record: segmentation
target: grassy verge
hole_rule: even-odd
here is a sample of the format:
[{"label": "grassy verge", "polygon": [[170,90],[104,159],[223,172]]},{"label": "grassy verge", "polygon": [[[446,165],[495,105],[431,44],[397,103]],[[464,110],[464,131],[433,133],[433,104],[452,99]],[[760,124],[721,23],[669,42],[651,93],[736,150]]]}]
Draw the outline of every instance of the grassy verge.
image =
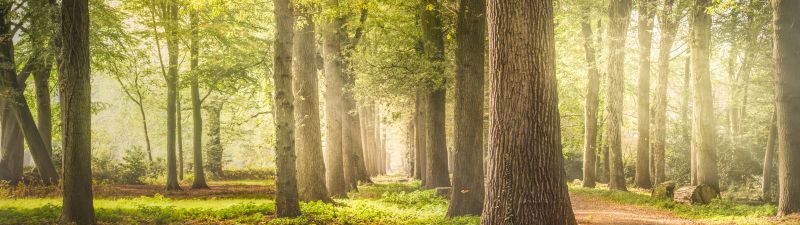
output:
[{"label": "grassy verge", "polygon": [[759,224],[762,223],[770,223],[766,220],[776,214],[777,210],[775,206],[770,204],[752,205],[737,203],[733,201],[724,199],[715,199],[710,204],[702,205],[687,205],[676,203],[670,199],[665,199],[651,198],[648,194],[633,192],[612,191],[604,189],[592,189],[571,185],[570,192],[576,195],[589,196],[622,204],[642,206],[670,211],[675,215],[682,218],[701,220],[712,222],[738,222]]}]

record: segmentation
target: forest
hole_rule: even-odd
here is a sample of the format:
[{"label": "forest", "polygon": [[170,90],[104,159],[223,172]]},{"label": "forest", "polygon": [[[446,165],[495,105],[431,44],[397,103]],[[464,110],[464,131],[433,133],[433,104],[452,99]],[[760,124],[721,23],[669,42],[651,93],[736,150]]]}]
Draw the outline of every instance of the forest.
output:
[{"label": "forest", "polygon": [[0,0],[0,224],[517,224],[521,225],[588,224],[800,224],[800,0],[169,0]]}]

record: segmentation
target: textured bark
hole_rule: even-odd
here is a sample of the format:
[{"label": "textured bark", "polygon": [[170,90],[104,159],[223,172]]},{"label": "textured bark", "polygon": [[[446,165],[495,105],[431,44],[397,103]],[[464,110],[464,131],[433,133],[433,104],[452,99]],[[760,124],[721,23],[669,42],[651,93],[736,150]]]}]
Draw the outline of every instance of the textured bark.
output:
[{"label": "textured bark", "polygon": [[207,162],[206,167],[211,176],[219,178],[223,176],[223,147],[221,141],[221,111],[223,106],[222,102],[213,101],[206,107],[208,115],[208,141],[206,149]]},{"label": "textured bark", "polygon": [[766,202],[774,202],[773,188],[773,184],[777,180],[775,174],[775,152],[777,145],[777,137],[778,133],[777,126],[777,118],[776,111],[774,111],[772,117],[770,127],[770,131],[764,157],[762,175],[763,178],[762,183],[762,199]]},{"label": "textured bark", "polygon": [[675,202],[686,204],[706,204],[710,203],[712,199],[718,196],[718,192],[714,188],[710,186],[700,184],[702,185],[683,187],[675,190],[673,198]]},{"label": "textured bark", "polygon": [[[201,110],[202,103],[200,98],[199,89],[199,79],[197,74],[192,74],[190,81],[190,91],[192,106],[193,136],[192,135],[193,151],[193,169],[194,179],[192,185],[192,189],[208,189],[204,168],[202,148],[202,134],[203,126]],[[197,12],[193,10],[190,13],[190,69],[194,71],[197,67],[199,63],[199,52],[197,28],[198,22]]]},{"label": "textured bark", "polygon": [[178,88],[177,86],[178,82],[179,58],[178,21],[178,2],[168,2],[164,7],[162,17],[165,21],[164,29],[166,33],[166,37],[168,57],[168,70],[166,79],[167,85],[167,148],[167,173],[166,190],[181,190],[178,180],[177,167],[176,145],[177,105],[176,106]]},{"label": "textured bark", "polygon": [[696,185],[696,168],[695,145],[691,135],[693,128],[691,119],[692,113],[690,101],[692,96],[691,77],[691,57],[687,57],[684,64],[684,73],[681,109],[682,133],[682,141],[689,150],[690,160],[690,185]]},{"label": "textured bark", "polygon": [[414,178],[420,179],[423,186],[425,183],[425,173],[427,165],[426,154],[427,156],[427,145],[426,141],[427,131],[426,121],[427,113],[426,107],[427,105],[427,97],[425,91],[419,90],[416,95],[415,108],[415,121],[416,135],[415,139],[416,151],[415,159],[416,159],[415,171]]},{"label": "textured bark", "polygon": [[652,186],[650,178],[650,106],[650,81],[651,65],[652,33],[654,10],[654,0],[638,0],[638,27],[639,61],[638,100],[638,130],[637,155],[635,181],[636,186],[642,188],[649,188]]},{"label": "textured bark", "polygon": [[182,126],[182,115],[181,98],[178,92],[176,99],[176,123],[177,127],[176,131],[177,141],[178,165],[178,179],[179,181],[183,180],[184,174],[184,168],[183,145],[183,140],[182,135],[183,137]]},{"label": "textured bark", "polygon": [[625,78],[624,73],[625,45],[627,29],[630,21],[631,0],[611,0],[609,8],[609,19],[610,21],[608,30],[609,42],[609,69],[608,67],[609,83],[607,96],[608,112],[608,119],[607,133],[609,152],[609,164],[610,168],[609,179],[609,189],[627,191],[624,174],[624,167],[622,159],[621,127],[623,122],[623,108],[624,82]]},{"label": "textured bark", "polygon": [[[325,23],[322,30],[324,62],[325,85],[326,123],[326,180],[328,193],[333,197],[346,197],[347,187],[346,188],[344,169],[344,158],[342,146],[342,120],[344,115],[343,106],[343,80],[344,68],[342,64],[341,42],[343,33],[342,30],[345,18],[341,17],[337,17]],[[338,7],[338,0],[328,0],[330,7]]]},{"label": "textured bark", "polygon": [[62,53],[63,62],[59,67],[59,91],[62,121],[61,126],[62,133],[63,165],[64,182],[62,187],[64,192],[61,218],[65,223],[86,224],[95,224],[92,194],[91,145],[91,90],[89,40],[89,13],[88,0],[64,0],[62,4],[61,13],[62,22],[61,27],[61,34],[64,39]]},{"label": "textured bark", "polygon": [[454,142],[455,143],[453,169],[453,188],[451,192],[451,200],[447,214],[448,218],[467,215],[480,215],[483,209],[484,187],[484,171],[482,166],[475,166],[483,164],[483,129],[485,45],[486,20],[485,13],[485,0],[461,0],[460,2],[456,24],[456,70]]},{"label": "textured bark", "polygon": [[719,192],[719,177],[717,169],[716,137],[714,115],[713,101],[709,62],[710,58],[711,17],[706,10],[709,4],[709,0],[697,0],[692,13],[692,32],[691,51],[694,97],[694,117],[693,119],[694,133],[692,137],[696,143],[696,159],[697,185],[707,185]]},{"label": "textured bark", "polygon": [[[345,179],[348,183],[351,190],[357,189],[358,182],[367,183],[372,183],[371,179],[367,173],[362,144],[360,115],[359,115],[354,94],[351,88],[344,89],[344,103],[345,113],[343,121],[343,151],[346,155],[344,164],[345,170]],[[355,77],[351,74],[345,74],[345,87],[353,87],[355,83]]]},{"label": "textured bark", "polygon": [[583,176],[583,187],[595,188],[596,182],[596,173],[597,147],[598,117],[597,117],[599,105],[599,86],[600,88],[599,74],[597,66],[593,35],[591,25],[589,22],[588,12],[584,12],[581,23],[584,42],[585,56],[588,70],[587,89],[584,107],[585,122],[584,139]]},{"label": "textured bark", "polygon": [[293,115],[292,61],[293,33],[295,24],[293,4],[293,0],[274,0],[276,29],[273,83],[275,88],[274,92],[276,139],[275,145],[276,155],[276,216],[281,217],[296,217],[300,215],[298,194],[297,189],[294,129],[295,122]]},{"label": "textured bark", "polygon": [[489,0],[487,6],[489,42],[490,98],[489,105],[490,115],[490,135],[486,187],[482,224],[577,224],[571,206],[564,173],[561,143],[557,84],[555,72],[555,48],[553,14],[553,2],[549,0],[519,0],[511,1]]},{"label": "textured bark", "polygon": [[796,41],[800,38],[800,15],[796,12],[800,11],[800,1],[782,0],[775,0],[771,2],[773,7],[774,47],[774,55],[775,59],[778,143],[778,173],[779,183],[778,216],[785,216],[800,212],[800,162],[800,125],[800,118],[796,115],[800,115],[800,59],[797,54],[800,50],[800,42]]},{"label": "textured bark", "polygon": [[8,101],[13,101],[9,99],[4,99],[2,103],[2,124],[2,133],[0,133],[0,144],[2,147],[2,152],[0,160],[0,179],[8,181],[12,184],[16,184],[23,178],[24,154],[24,138],[17,122],[17,118],[13,115],[13,110]]},{"label": "textured bark", "polygon": [[294,65],[294,74],[292,83],[294,91],[294,101],[295,109],[294,113],[296,132],[295,138],[297,157],[297,163],[298,193],[300,200],[308,202],[315,201],[332,202],[326,189],[325,167],[322,150],[321,129],[319,110],[318,81],[316,63],[315,23],[305,8],[298,8],[298,20],[302,21],[302,27],[296,27],[294,38],[293,54],[295,59]]},{"label": "textured bark", "polygon": [[[446,91],[444,87],[433,87],[428,93],[426,125],[428,126],[426,138],[427,147],[425,175],[426,179],[424,187],[430,189],[438,187],[450,187],[449,173],[448,168],[445,123],[445,111]],[[444,73],[444,36],[440,12],[443,8],[439,2],[434,0],[424,0],[420,6],[421,13],[419,15],[422,27],[422,33],[424,53],[433,65],[430,72],[432,81],[443,79]]]},{"label": "textured bark", "polygon": [[674,0],[665,0],[663,8],[659,16],[659,29],[661,33],[661,38],[659,46],[657,83],[655,93],[654,132],[652,153],[654,154],[653,158],[654,176],[655,184],[660,184],[665,181],[665,158],[667,110],[668,104],[667,93],[669,84],[670,62],[670,55],[677,27],[677,23],[672,11],[673,10]]}]

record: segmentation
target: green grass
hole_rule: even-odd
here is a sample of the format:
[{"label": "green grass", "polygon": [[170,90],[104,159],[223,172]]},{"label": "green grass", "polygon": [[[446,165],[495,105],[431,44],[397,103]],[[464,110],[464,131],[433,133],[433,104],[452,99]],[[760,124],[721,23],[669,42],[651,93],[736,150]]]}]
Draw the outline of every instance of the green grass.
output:
[{"label": "green grass", "polygon": [[[105,224],[280,224],[479,224],[479,217],[446,218],[447,201],[435,195],[433,191],[419,191],[419,182],[404,182],[406,183],[376,184],[361,186],[359,192],[350,193],[351,199],[337,199],[335,204],[316,202],[301,204],[302,217],[290,219],[275,219],[273,215],[275,206],[273,200],[244,198],[209,199],[202,200],[192,199],[172,199],[160,196],[119,199],[94,199],[97,220]],[[61,200],[56,198],[28,198],[24,199],[0,199],[0,224],[56,224],[60,211]],[[242,184],[231,181],[226,184]]]},{"label": "green grass", "polygon": [[762,219],[776,215],[777,209],[774,205],[767,204],[757,205],[752,205],[737,203],[731,200],[721,199],[714,199],[711,203],[704,205],[686,205],[677,203],[670,199],[663,199],[653,198],[646,194],[631,192],[612,191],[601,189],[589,189],[571,185],[570,192],[577,195],[590,196],[618,203],[629,205],[634,205],[666,210],[681,218],[723,222],[728,221],[752,221],[755,219]]}]

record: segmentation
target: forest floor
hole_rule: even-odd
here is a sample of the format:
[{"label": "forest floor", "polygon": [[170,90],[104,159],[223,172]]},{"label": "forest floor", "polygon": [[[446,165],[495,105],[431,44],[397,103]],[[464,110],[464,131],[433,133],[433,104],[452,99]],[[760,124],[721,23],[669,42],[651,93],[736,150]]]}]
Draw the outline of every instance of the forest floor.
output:
[{"label": "forest floor", "polygon": [[[270,181],[251,180],[231,181],[210,181],[211,190],[188,190],[189,182],[184,182],[185,191],[164,191],[163,185],[95,185],[95,205],[97,217],[101,224],[479,224],[479,217],[444,218],[448,202],[431,190],[420,191],[418,182],[411,182],[399,177],[381,177],[375,179],[376,183],[360,186],[358,192],[351,192],[348,199],[337,199],[335,204],[317,203],[305,203],[301,205],[302,217],[294,219],[275,219],[272,213],[274,209],[274,184]],[[579,224],[657,224],[800,224],[800,218],[777,220],[770,218],[774,213],[774,206],[741,204],[725,200],[718,200],[705,206],[690,206],[675,204],[668,200],[653,199],[639,189],[628,192],[615,192],[600,188],[591,190],[570,185],[571,202]],[[60,211],[60,194],[52,189],[12,189],[0,187],[0,224],[52,224],[56,222]]]}]

